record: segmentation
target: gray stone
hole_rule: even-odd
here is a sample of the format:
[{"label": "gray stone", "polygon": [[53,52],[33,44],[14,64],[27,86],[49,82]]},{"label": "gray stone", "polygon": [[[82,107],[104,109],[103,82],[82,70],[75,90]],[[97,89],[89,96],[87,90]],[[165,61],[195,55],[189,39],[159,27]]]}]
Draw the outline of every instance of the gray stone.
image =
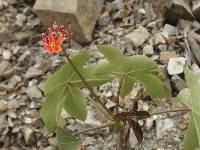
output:
[{"label": "gray stone", "polygon": [[163,129],[166,131],[170,131],[173,127],[174,129],[175,124],[174,126],[174,120],[170,118],[166,118],[165,120],[164,118],[164,124]]},{"label": "gray stone", "polygon": [[173,75],[171,80],[172,84],[178,92],[179,91],[180,91],[187,87],[186,83],[177,75]]},{"label": "gray stone", "polygon": [[165,118],[167,119],[162,120],[164,119],[158,120],[156,120],[156,134],[158,139],[162,139],[165,135],[167,135],[169,131],[173,128],[174,128],[175,124],[174,126],[174,120],[170,118]]},{"label": "gray stone", "polygon": [[152,56],[154,54],[154,50],[152,45],[148,45],[144,47],[143,50],[143,54],[147,55],[148,56]]},{"label": "gray stone", "polygon": [[176,27],[169,24],[165,24],[165,25],[161,34],[163,36],[166,38],[169,38],[169,36],[173,36],[176,35],[176,29],[177,31]]},{"label": "gray stone", "polygon": [[4,4],[3,0],[0,0],[0,10],[1,12],[4,8]]},{"label": "gray stone", "polygon": [[193,21],[195,17],[194,16],[192,13],[191,7],[190,7],[189,3],[185,0],[170,0],[168,4],[168,9],[165,15],[167,20],[170,24],[174,24],[175,25],[178,21],[180,18],[188,20]]},{"label": "gray stone", "polygon": [[93,137],[86,137],[84,142],[82,144],[87,146],[88,145],[93,145],[95,143],[96,139]]},{"label": "gray stone", "polygon": [[15,39],[20,43],[18,44],[27,44],[29,40],[30,36],[29,32],[25,31],[27,32],[18,32],[14,34]]},{"label": "gray stone", "polygon": [[16,25],[17,25],[21,27],[22,27],[27,19],[25,15],[20,13],[21,14],[17,14],[16,17],[16,23],[15,21]]},{"label": "gray stone", "polygon": [[34,6],[34,9],[39,17],[42,23],[46,29],[53,24],[54,20],[58,24],[68,25],[70,22],[71,26],[71,29],[75,36],[74,37],[75,40],[81,43],[85,43],[92,40],[92,35],[96,22],[96,21],[100,15],[103,4],[103,0],[61,0],[63,1],[57,0],[45,0],[47,1],[41,0],[37,0]]},{"label": "gray stone", "polygon": [[148,38],[149,37],[149,33],[148,33],[147,29],[141,26],[139,28],[135,30],[131,33],[126,36],[126,38],[127,42],[131,44],[136,47],[138,47],[142,45]]},{"label": "gray stone", "polygon": [[10,62],[6,61],[1,61],[0,64],[0,77],[4,75],[6,71],[8,71],[11,67],[11,66]]},{"label": "gray stone", "polygon": [[152,3],[145,2],[144,4],[145,8],[146,11],[148,16],[150,16],[148,17],[152,19],[150,20],[155,20],[157,18],[157,14],[155,13],[153,8]]},{"label": "gray stone", "polygon": [[28,78],[32,78],[43,75],[44,73],[42,70],[37,67],[33,67],[35,66],[31,67],[30,67],[25,74],[24,77],[30,79]]},{"label": "gray stone", "polygon": [[40,90],[36,87],[31,87],[27,89],[26,92],[27,96],[32,99],[35,98],[41,98],[42,96],[42,94]]},{"label": "gray stone", "polygon": [[108,12],[104,12],[100,17],[98,23],[99,21],[99,25],[105,26],[103,25],[108,25],[108,24],[110,20],[110,16]]},{"label": "gray stone", "polygon": [[21,76],[15,75],[13,76],[12,77],[10,80],[11,85],[12,83],[12,87],[13,87],[18,83],[22,81],[22,80]]}]

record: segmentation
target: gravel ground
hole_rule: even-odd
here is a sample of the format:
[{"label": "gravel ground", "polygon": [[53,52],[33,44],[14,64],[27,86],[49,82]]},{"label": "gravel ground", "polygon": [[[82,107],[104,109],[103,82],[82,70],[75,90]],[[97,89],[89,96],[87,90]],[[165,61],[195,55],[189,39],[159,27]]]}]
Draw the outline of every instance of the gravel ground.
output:
[{"label": "gravel ground", "polygon": [[[5,150],[50,150],[55,144],[55,135],[46,130],[41,119],[40,108],[43,101],[44,84],[49,75],[62,65],[64,62],[62,55],[48,55],[42,46],[40,39],[40,34],[43,30],[38,17],[34,13],[32,9],[34,1],[24,0],[0,0],[0,149]],[[122,1],[118,0],[112,1],[107,0],[104,5],[102,12],[95,29],[92,42],[88,45],[82,46],[73,41],[63,46],[72,54],[77,50],[88,49],[90,53],[90,58],[87,63],[94,63],[103,56],[96,51],[95,44],[109,44],[119,48],[124,55],[145,54],[159,64],[159,68],[166,74],[166,82],[172,92],[173,96],[176,96],[178,92],[186,86],[182,74],[176,75],[169,75],[167,71],[166,67],[170,58],[175,57],[186,57],[187,43],[190,42],[184,35],[186,29],[198,38],[199,34],[200,24],[196,21],[188,21],[180,19],[175,27],[170,25],[163,14],[164,8],[161,3],[154,1],[148,3],[144,0],[142,2],[131,0]],[[167,114],[153,116],[153,117],[139,122],[144,132],[144,139],[141,144],[137,144],[137,140],[134,135],[134,133],[130,133],[130,149],[143,150],[182,150],[183,140],[185,132],[188,126],[188,113],[169,113]],[[107,128],[96,132],[91,132],[85,135],[81,135],[82,143],[86,150],[114,150],[116,143],[116,136],[112,129]],[[63,112],[63,117],[67,119],[66,124],[67,128],[73,131],[78,131],[87,127],[104,124],[105,120],[88,101],[89,113],[86,124],[82,122],[72,119]],[[154,112],[180,106],[174,99],[167,99],[160,102],[154,102],[145,95],[139,99],[139,109]],[[107,99],[107,106],[113,106],[112,101],[117,92],[118,80],[99,87],[99,95]],[[133,99],[138,91],[136,86],[132,91],[130,95],[126,97],[126,101],[121,101],[121,104],[127,109],[133,105]],[[196,72],[199,70],[197,61],[192,57],[187,57],[187,62]],[[195,55],[195,58],[200,57]],[[86,94],[89,91],[85,90]]]}]

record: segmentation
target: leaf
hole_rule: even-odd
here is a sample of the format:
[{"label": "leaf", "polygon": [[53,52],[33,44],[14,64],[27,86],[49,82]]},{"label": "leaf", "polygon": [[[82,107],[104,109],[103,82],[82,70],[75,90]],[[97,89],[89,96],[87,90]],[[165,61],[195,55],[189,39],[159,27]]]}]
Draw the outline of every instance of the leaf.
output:
[{"label": "leaf", "polygon": [[135,122],[134,120],[130,120],[128,121],[135,134],[136,137],[139,143],[143,141],[143,132],[138,122]]},{"label": "leaf", "polygon": [[81,120],[85,120],[85,118],[87,115],[87,106],[83,97],[75,88],[71,87],[69,87],[69,89],[65,99],[64,106],[63,106],[66,111],[70,114],[74,116],[72,117],[79,118]]},{"label": "leaf", "polygon": [[166,87],[160,80],[156,64],[150,59],[147,57],[140,55],[135,56],[127,57],[120,53],[120,51],[110,46],[102,45],[98,45],[97,47],[100,52],[103,53],[106,58],[112,66],[112,71],[111,69],[110,73],[115,74],[119,76],[123,76],[123,78],[120,95],[123,98],[130,92],[132,88],[134,83],[137,82],[143,83],[152,99],[157,99],[162,98],[168,96],[170,96],[170,92],[166,91]]},{"label": "leaf", "polygon": [[[87,113],[86,104],[86,99],[82,96],[80,94],[73,86],[77,87],[82,88],[86,87],[80,79],[79,77],[71,66],[67,62],[67,64],[63,66],[63,67],[48,78],[44,94],[47,99],[46,100],[42,107],[42,118],[45,124],[49,131],[54,131],[55,128],[58,123],[59,125],[59,121],[57,116],[60,116],[60,111],[57,111],[58,106],[63,100],[63,104],[61,107],[65,109],[68,114],[77,119],[84,121],[86,117]],[[111,77],[103,75],[96,76],[93,71],[93,69],[97,67],[97,65],[93,65],[88,67],[83,66],[86,62],[88,58],[88,54],[87,52],[83,52],[76,55],[71,59],[73,63],[78,69],[81,73],[85,79],[90,85],[91,87],[98,86],[107,82],[111,80]]]},{"label": "leaf", "polygon": [[190,118],[189,127],[186,134],[184,141],[184,149],[187,150],[193,150],[200,147],[200,94],[199,92],[200,86],[198,83],[198,79],[196,75],[191,72],[188,68],[185,68],[184,70],[186,81],[187,81],[188,89],[185,89],[181,91],[178,95],[178,100],[188,107],[191,111],[190,114]]},{"label": "leaf", "polygon": [[56,133],[57,137],[57,141],[59,149],[62,150],[77,150],[79,148],[80,144],[80,140],[75,137],[68,132],[63,129],[59,128],[57,128]]}]

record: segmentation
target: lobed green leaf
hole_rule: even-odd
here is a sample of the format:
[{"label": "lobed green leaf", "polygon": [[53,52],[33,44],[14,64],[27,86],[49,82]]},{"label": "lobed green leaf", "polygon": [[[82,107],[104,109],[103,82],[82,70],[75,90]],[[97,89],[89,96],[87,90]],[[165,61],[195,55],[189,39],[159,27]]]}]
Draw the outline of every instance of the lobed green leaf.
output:
[{"label": "lobed green leaf", "polygon": [[61,128],[57,128],[56,132],[58,147],[61,150],[77,150],[80,144],[80,140],[78,139],[74,136],[68,132]]},{"label": "lobed green leaf", "polygon": [[112,67],[111,71],[110,69],[110,74],[115,74],[119,76],[123,77],[122,85],[120,91],[120,96],[124,98],[130,92],[132,88],[134,83],[137,82],[143,83],[152,99],[157,99],[162,98],[168,96],[170,96],[170,93],[166,86],[161,82],[157,68],[157,66],[152,60],[145,56],[139,55],[135,56],[127,57],[122,54],[121,54],[119,50],[110,46],[102,45],[98,45],[97,47],[99,51],[103,54],[109,62]]},{"label": "lobed green leaf", "polygon": [[189,127],[186,134],[184,141],[184,149],[187,150],[195,150],[196,148],[200,148],[200,94],[199,92],[200,86],[198,83],[198,79],[196,75],[191,72],[188,68],[185,68],[184,71],[185,77],[187,82],[188,88],[183,90],[179,93],[177,99],[181,102],[191,110],[190,114],[190,118]]}]

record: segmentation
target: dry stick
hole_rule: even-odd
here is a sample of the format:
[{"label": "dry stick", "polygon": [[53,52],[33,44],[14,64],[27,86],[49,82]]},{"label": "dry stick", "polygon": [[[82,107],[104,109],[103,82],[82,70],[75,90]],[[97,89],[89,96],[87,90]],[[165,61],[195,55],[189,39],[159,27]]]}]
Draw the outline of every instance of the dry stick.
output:
[{"label": "dry stick", "polygon": [[67,59],[69,63],[79,77],[85,85],[89,90],[94,97],[95,97],[95,101],[97,101],[107,112],[110,116],[113,116],[112,113],[103,103],[98,97],[90,86],[86,81],[85,79],[73,63],[70,58],[66,51],[63,51],[63,52]]},{"label": "dry stick", "polygon": [[117,96],[116,105],[117,106],[116,109],[116,113],[118,113],[119,109],[119,102],[120,92],[122,91],[120,91],[123,79],[123,74],[121,78],[120,78],[118,90]]},{"label": "dry stick", "polygon": [[98,127],[96,127],[87,129],[73,133],[73,135],[77,135],[87,132],[100,129],[112,126],[114,123],[115,122],[112,122]]},{"label": "dry stick", "polygon": [[185,112],[192,111],[188,108],[177,108],[175,109],[166,110],[162,111],[153,113],[150,113],[151,116],[156,115],[163,114],[164,113],[177,112]]}]

